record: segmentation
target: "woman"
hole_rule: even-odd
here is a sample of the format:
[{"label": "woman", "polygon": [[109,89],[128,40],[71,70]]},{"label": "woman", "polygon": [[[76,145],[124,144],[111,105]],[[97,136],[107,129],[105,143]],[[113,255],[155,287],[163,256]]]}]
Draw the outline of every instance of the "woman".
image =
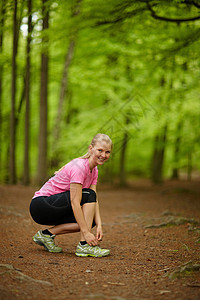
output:
[{"label": "woman", "polygon": [[[76,232],[80,232],[80,240],[75,253],[78,256],[92,256],[99,257],[106,256],[111,252],[107,249],[101,249],[98,245],[103,236],[99,205],[96,192],[96,187],[98,175],[97,165],[102,165],[109,159],[112,148],[112,142],[108,135],[102,134],[97,134],[93,139],[88,149],[88,153],[82,157],[74,159],[63,167],[48,181],[44,184],[40,190],[36,192],[30,205],[30,212],[34,221],[42,225],[54,225],[51,228],[38,231],[33,237],[33,241],[39,245],[44,246],[47,251],[52,252],[62,252],[63,249],[54,244],[54,239],[56,235]],[[91,233],[91,228],[96,225],[96,236]]]}]

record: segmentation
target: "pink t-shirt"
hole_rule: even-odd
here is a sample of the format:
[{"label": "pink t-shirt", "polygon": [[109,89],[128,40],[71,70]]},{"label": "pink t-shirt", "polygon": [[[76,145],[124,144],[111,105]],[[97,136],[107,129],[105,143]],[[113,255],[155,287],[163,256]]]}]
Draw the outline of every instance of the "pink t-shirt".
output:
[{"label": "pink t-shirt", "polygon": [[70,184],[73,183],[78,183],[82,184],[82,188],[90,188],[91,185],[96,185],[98,176],[98,170],[96,166],[92,171],[91,173],[90,169],[88,159],[76,158],[67,164],[56,174],[51,178],[43,185],[39,191],[35,192],[33,199],[34,198],[40,196],[48,196],[56,194],[70,190]]}]

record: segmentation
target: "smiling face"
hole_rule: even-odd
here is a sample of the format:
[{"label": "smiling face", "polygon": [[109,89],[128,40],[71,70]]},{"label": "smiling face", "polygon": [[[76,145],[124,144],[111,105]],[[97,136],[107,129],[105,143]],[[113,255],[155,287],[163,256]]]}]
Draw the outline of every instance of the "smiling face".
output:
[{"label": "smiling face", "polygon": [[90,156],[88,160],[89,160],[90,169],[91,169],[98,165],[102,165],[109,159],[111,152],[111,145],[108,143],[104,141],[100,141],[102,142],[95,142],[97,143],[93,146],[91,145],[90,144],[89,149]]}]

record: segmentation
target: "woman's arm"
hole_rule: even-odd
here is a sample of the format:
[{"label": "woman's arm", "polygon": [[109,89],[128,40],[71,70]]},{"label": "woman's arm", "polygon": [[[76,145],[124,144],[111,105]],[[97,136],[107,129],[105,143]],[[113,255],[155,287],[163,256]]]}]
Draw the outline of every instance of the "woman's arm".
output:
[{"label": "woman's arm", "polygon": [[70,185],[70,193],[71,203],[74,214],[74,215],[82,233],[86,241],[89,245],[93,245],[93,246],[97,245],[97,241],[95,237],[89,230],[84,217],[80,204],[82,196],[82,186],[81,184],[73,183],[71,184]]},{"label": "woman's arm", "polygon": [[97,201],[96,203],[95,218],[94,217],[97,229],[96,237],[99,241],[102,240],[103,236],[102,228],[102,224],[100,214],[99,204],[98,200],[98,196],[96,190],[96,185],[91,185],[90,188],[96,192],[96,201]]}]

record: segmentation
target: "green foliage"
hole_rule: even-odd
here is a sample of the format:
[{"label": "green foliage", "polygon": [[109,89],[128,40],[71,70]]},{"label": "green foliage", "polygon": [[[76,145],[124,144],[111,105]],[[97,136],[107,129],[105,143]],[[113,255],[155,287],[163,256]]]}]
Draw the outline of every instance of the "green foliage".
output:
[{"label": "green foliage", "polygon": [[[160,133],[163,127],[167,124],[167,143],[165,155],[164,174],[169,177],[174,166],[186,171],[188,163],[188,155],[192,153],[192,168],[199,170],[200,166],[199,159],[199,122],[200,118],[199,95],[200,90],[199,83],[199,41],[200,35],[199,20],[188,22],[168,22],[154,18],[144,1],[99,1],[83,0],[78,2],[65,0],[55,1],[51,0],[50,21],[50,27],[41,35],[41,2],[36,0],[33,6],[33,23],[34,27],[31,48],[31,143],[30,147],[31,175],[33,180],[36,172],[38,149],[39,115],[40,67],[40,55],[43,50],[41,40],[46,36],[49,40],[45,47],[49,54],[50,60],[49,64],[48,133],[48,144],[49,174],[53,173],[56,167],[51,167],[56,155],[58,168],[71,159],[85,153],[92,138],[97,132],[104,132],[110,135],[114,143],[113,155],[110,163],[102,169],[101,175],[105,177],[109,167],[114,177],[119,175],[122,144],[125,132],[128,136],[125,166],[126,172],[131,176],[150,176],[153,142],[156,135]],[[8,141],[11,89],[12,35],[12,9],[13,1],[6,1],[5,23],[3,30],[3,50],[0,54],[0,64],[3,68],[2,73],[2,138],[4,142],[2,146],[0,180],[4,181],[8,174],[8,159],[9,139]],[[19,105],[24,83],[25,68],[27,8],[19,2],[19,14],[22,7],[22,19],[17,60],[17,108]],[[65,58],[71,40],[75,41],[75,48],[69,69],[67,90],[61,117],[59,121],[60,134],[56,144],[52,133],[54,129],[58,106],[62,75]],[[185,18],[198,16],[198,8],[192,5],[187,6],[181,1],[158,1],[155,10],[157,15],[172,18]],[[17,113],[19,118],[17,130],[17,162],[18,178],[22,179],[23,167],[24,129],[24,114],[25,108],[23,102],[21,111]],[[174,161],[174,146],[178,135],[177,126],[181,121],[179,159]],[[152,6],[155,1],[149,1]]]}]

